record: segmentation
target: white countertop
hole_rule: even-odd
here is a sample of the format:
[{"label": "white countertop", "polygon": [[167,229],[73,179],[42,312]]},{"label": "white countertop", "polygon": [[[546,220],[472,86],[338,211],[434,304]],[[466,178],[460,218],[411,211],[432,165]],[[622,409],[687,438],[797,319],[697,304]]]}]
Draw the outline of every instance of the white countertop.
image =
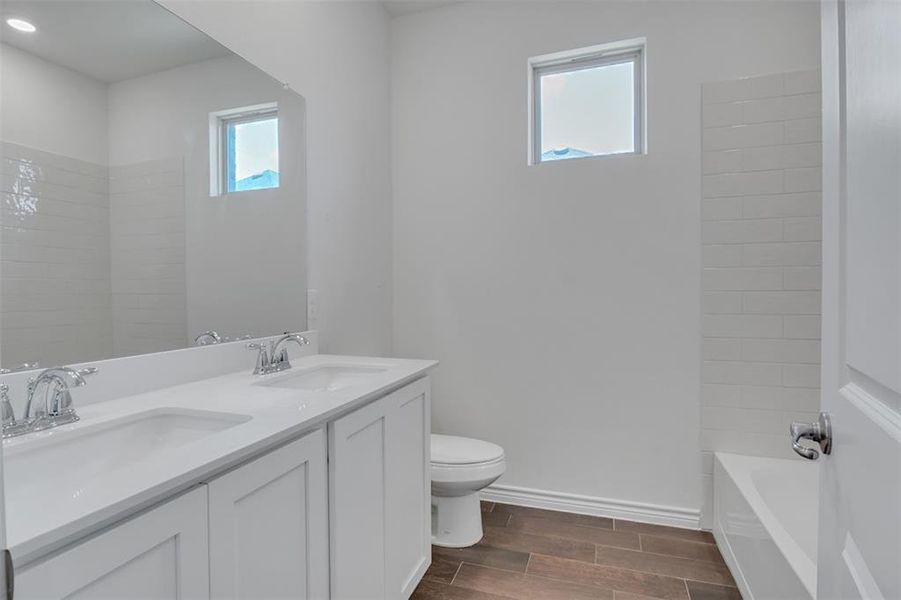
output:
[{"label": "white countertop", "polygon": [[[211,477],[263,451],[321,426],[338,416],[424,375],[438,363],[433,361],[327,355],[313,355],[293,360],[293,370],[260,378],[252,376],[248,369],[217,377],[79,407],[78,396],[90,395],[90,385],[72,393],[81,421],[51,430],[4,441],[4,452],[9,460],[37,445],[35,440],[53,438],[112,420],[159,408],[212,411],[250,417],[246,421],[180,446],[155,452],[128,464],[128,468],[109,471],[87,481],[79,481],[77,493],[62,487],[54,493],[53,482],[41,481],[42,494],[37,494],[7,478],[6,486],[6,520],[8,545],[18,566],[26,564],[89,533],[145,508]],[[290,377],[300,371],[326,365],[371,366],[385,369],[366,378],[364,383],[329,392],[316,392],[261,385],[274,379]],[[141,372],[134,375],[145,378],[153,373]],[[64,473],[68,465],[59,464],[60,473]]]}]

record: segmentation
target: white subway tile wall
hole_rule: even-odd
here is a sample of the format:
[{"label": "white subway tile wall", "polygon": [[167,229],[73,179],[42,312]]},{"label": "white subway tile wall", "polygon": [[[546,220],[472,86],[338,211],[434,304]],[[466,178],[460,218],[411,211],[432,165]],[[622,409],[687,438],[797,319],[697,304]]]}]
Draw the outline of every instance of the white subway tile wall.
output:
[{"label": "white subway tile wall", "polygon": [[184,165],[181,157],[110,167],[110,194],[113,342],[114,356],[124,356],[182,348],[188,345],[186,295],[186,255]]},{"label": "white subway tile wall", "polygon": [[0,146],[3,164],[0,192],[2,196],[2,233],[0,253],[0,308],[1,312],[0,347],[4,365],[11,366],[39,359],[46,365],[110,357],[112,341],[108,176],[106,167],[10,143],[2,142]]},{"label": "white subway tile wall", "polygon": [[816,69],[711,83],[702,85],[703,158],[702,163],[702,326],[701,465],[704,496],[703,524],[711,526],[713,451],[792,458],[787,429],[791,419],[814,420],[819,407],[821,241],[821,203],[820,74]]},{"label": "white subway tile wall", "polygon": [[44,365],[63,364],[181,348],[187,345],[186,309],[184,171],[182,159],[163,160],[110,168],[2,141],[0,148],[3,161],[0,216],[0,354],[5,367],[38,360]]}]

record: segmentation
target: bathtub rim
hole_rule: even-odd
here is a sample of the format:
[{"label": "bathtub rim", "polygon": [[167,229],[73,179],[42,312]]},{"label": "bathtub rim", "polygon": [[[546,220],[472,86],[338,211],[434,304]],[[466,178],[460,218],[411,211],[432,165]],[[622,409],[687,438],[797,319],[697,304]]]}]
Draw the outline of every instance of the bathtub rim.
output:
[{"label": "bathtub rim", "polygon": [[[720,452],[715,452],[715,459],[745,499],[784,558],[799,579],[811,598],[816,598],[817,578],[817,565],[788,532],[766,503],[751,478],[751,469],[762,466],[768,462],[797,463],[789,459],[742,455]],[[718,512],[715,507],[714,535],[718,544],[728,555],[727,561],[734,575],[737,573],[741,592],[749,598],[753,598],[739,566],[724,534],[723,536]],[[810,468],[818,468],[815,464]],[[716,499],[713,505],[717,506]]]}]

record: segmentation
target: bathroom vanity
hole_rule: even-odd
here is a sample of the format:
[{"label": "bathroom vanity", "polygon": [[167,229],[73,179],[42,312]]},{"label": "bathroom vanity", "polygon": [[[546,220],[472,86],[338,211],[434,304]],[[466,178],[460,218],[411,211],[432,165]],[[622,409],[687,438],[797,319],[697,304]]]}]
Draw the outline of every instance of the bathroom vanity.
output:
[{"label": "bathroom vanity", "polygon": [[[266,376],[252,376],[249,369],[77,407],[80,421],[5,442],[8,541],[15,566],[15,598],[105,597],[110,598],[406,598],[412,593],[430,563],[429,424],[430,420],[429,371],[436,363],[429,361],[311,355],[295,358],[292,369]],[[90,397],[90,384],[78,392],[77,398]],[[116,371],[114,361],[97,365]],[[182,351],[198,355],[207,349]]]},{"label": "bathroom vanity", "polygon": [[[0,489],[0,547],[12,561],[16,600],[59,598],[163,599],[246,598],[408,598],[430,563],[429,372],[435,362],[319,355],[315,331],[279,337],[303,347],[268,346],[277,333],[307,330],[306,107],[304,98],[153,1],[6,2],[26,29],[6,27],[0,45],[4,125],[0,141],[3,242],[0,273],[4,310],[0,316],[0,407],[4,435]],[[0,591],[11,567],[0,561]],[[122,36],[120,31],[143,31],[146,36]]]}]

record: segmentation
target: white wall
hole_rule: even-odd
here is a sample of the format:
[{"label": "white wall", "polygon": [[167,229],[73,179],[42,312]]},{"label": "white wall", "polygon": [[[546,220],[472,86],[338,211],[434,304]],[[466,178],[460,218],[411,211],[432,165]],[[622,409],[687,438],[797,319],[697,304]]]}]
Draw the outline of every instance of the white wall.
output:
[{"label": "white wall", "polygon": [[307,226],[308,288],[319,290],[319,318],[308,326],[321,330],[324,352],[387,354],[391,349],[391,226],[389,114],[389,23],[381,3],[312,1],[297,2],[160,0],[162,4],[249,61],[288,84],[306,99],[307,145]]},{"label": "white wall", "polygon": [[[121,167],[152,161],[158,166],[184,160],[184,181],[170,169],[156,172],[159,187],[184,196],[184,215],[147,215],[155,218],[156,233],[182,237],[186,253],[181,258],[186,274],[151,272],[157,286],[147,291],[176,293],[187,283],[187,331],[189,340],[207,329],[231,336],[249,334],[256,336],[305,329],[306,311],[303,127],[303,99],[236,56],[198,62],[109,86],[110,162],[114,174]],[[210,197],[210,112],[274,102],[279,103],[280,184],[277,188]],[[160,312],[139,309],[146,325],[169,325]],[[171,257],[165,257],[168,266],[175,266]],[[127,276],[136,277],[133,268]]]},{"label": "white wall", "polygon": [[[507,451],[508,471],[499,484],[697,510],[700,506],[698,425],[700,382],[700,146],[701,82],[812,67],[818,64],[818,4],[793,2],[488,2],[459,4],[393,20],[392,122],[394,206],[394,334],[396,354],[441,359],[434,381],[434,430],[498,441]],[[600,158],[527,166],[526,60],[531,56],[637,37],[647,37],[649,155]]]},{"label": "white wall", "polygon": [[106,85],[76,72],[44,60],[6,44],[0,44],[0,135],[4,141],[100,165],[107,165],[107,144]]}]

